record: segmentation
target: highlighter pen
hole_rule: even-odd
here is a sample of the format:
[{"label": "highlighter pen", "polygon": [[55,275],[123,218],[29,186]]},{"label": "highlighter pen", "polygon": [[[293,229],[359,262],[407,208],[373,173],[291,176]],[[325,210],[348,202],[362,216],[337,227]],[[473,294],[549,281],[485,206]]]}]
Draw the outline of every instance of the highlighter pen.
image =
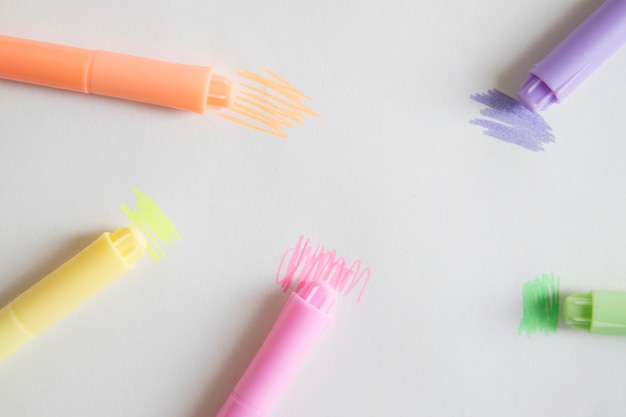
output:
[{"label": "highlighter pen", "polygon": [[607,0],[550,53],[531,69],[528,79],[521,86],[518,97],[522,103],[532,111],[544,110],[554,103],[559,103],[623,44],[626,40],[626,0]]},{"label": "highlighter pen", "polygon": [[231,101],[232,83],[227,77],[215,74],[211,67],[181,64],[110,52],[91,50],[0,35],[0,78],[86,93],[90,93],[196,112],[202,114],[206,112],[208,107],[228,107]]},{"label": "highlighter pen", "polygon": [[133,227],[124,227],[112,233],[105,232],[87,247],[20,295],[0,310],[0,362],[4,359],[97,293],[126,272],[133,268],[135,263],[145,251],[146,242],[140,231]]},{"label": "highlighter pen", "polygon": [[302,362],[333,320],[330,313],[336,301],[335,290],[324,283],[312,280],[307,285],[292,293],[279,316],[259,350],[216,417],[255,417],[266,416],[274,405]]},{"label": "highlighter pen", "polygon": [[563,311],[565,322],[573,328],[586,330],[590,333],[599,334],[622,335],[626,335],[626,292],[604,291],[594,290],[587,294],[576,294],[566,297]]}]

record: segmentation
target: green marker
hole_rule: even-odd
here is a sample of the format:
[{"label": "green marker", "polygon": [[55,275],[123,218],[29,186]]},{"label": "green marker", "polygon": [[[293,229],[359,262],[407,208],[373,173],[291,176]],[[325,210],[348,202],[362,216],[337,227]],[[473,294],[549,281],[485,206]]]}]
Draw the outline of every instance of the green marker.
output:
[{"label": "green marker", "polygon": [[626,335],[626,292],[602,291],[594,290],[587,294],[576,294],[566,297],[564,304],[563,314],[566,323],[574,328],[587,330],[591,333],[598,334]]}]

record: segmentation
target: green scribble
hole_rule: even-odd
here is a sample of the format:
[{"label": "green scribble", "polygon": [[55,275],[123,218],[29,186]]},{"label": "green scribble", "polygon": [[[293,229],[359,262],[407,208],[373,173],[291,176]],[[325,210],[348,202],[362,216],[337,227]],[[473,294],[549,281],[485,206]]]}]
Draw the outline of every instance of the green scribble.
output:
[{"label": "green scribble", "polygon": [[523,287],[523,317],[520,322],[518,334],[525,332],[528,337],[536,332],[544,333],[545,335],[556,332],[558,326],[560,297],[560,278],[556,277],[552,274],[543,274],[532,281],[525,283]]},{"label": "green scribble", "polygon": [[124,204],[121,205],[121,209],[126,215],[134,226],[138,227],[144,234],[148,243],[147,250],[150,255],[155,262],[160,262],[161,258],[165,259],[167,256],[160,246],[159,242],[165,242],[172,244],[174,236],[180,241],[180,236],[173,225],[152,199],[144,195],[137,187],[133,189],[138,198],[136,204],[137,208],[134,211]]}]

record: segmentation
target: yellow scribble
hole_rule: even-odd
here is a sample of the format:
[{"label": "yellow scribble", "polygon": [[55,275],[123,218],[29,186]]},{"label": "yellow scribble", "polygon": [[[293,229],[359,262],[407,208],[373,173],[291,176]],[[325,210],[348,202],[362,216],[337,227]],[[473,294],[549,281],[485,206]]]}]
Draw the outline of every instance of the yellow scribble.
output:
[{"label": "yellow scribble", "polygon": [[160,242],[172,243],[175,236],[180,241],[180,236],[173,225],[152,199],[144,195],[138,188],[134,188],[134,192],[138,198],[136,205],[137,207],[134,211],[124,204],[121,205],[121,209],[126,215],[134,226],[138,227],[144,234],[148,243],[147,250],[155,262],[160,262],[161,258],[165,259],[167,256],[160,247]]},{"label": "yellow scribble", "polygon": [[236,95],[232,104],[225,112],[217,113],[221,117],[252,129],[277,136],[287,138],[287,134],[282,129],[286,127],[294,127],[294,122],[302,125],[304,116],[308,115],[318,118],[322,117],[304,104],[303,100],[311,100],[311,98],[268,69],[261,69],[268,77],[245,70],[240,70],[235,73],[240,77],[250,81],[260,86],[247,83],[239,83],[240,92]]}]

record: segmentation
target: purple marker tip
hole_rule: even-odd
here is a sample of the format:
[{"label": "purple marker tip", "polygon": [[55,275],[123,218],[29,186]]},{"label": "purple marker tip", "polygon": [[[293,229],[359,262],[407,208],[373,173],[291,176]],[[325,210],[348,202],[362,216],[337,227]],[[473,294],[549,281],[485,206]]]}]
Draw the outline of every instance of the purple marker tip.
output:
[{"label": "purple marker tip", "polygon": [[531,110],[536,111],[544,110],[554,103],[559,103],[626,41],[626,0],[607,0],[550,53],[531,69],[528,79],[521,86],[518,96],[521,102]]}]

